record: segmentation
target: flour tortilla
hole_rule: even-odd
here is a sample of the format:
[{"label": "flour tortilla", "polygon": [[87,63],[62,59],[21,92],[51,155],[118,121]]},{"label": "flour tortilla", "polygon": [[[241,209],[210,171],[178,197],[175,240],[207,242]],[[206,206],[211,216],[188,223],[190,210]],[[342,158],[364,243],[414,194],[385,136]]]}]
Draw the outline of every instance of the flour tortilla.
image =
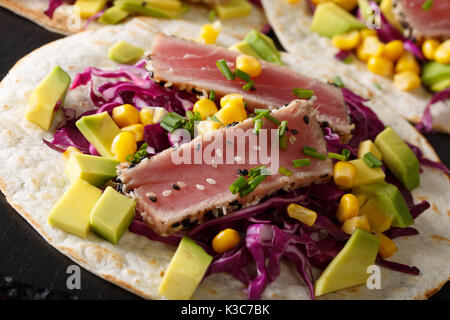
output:
[{"label": "flour tortilla", "polygon": [[[372,73],[367,69],[366,64],[356,58],[349,64],[341,63],[333,56],[339,51],[332,44],[330,39],[319,35],[310,30],[312,15],[308,9],[306,1],[300,1],[293,4],[283,0],[262,0],[267,17],[281,43],[288,52],[303,58],[310,58],[320,61],[327,61],[333,63],[329,76],[333,78],[336,74],[340,74],[346,85],[354,89],[359,87],[362,95],[368,97],[372,97],[390,107],[403,117],[415,123],[420,121],[425,107],[433,96],[422,87],[410,92],[402,92],[394,87],[392,80]],[[435,129],[450,134],[450,108],[448,104],[441,102],[432,106],[433,124]],[[381,90],[376,88],[375,82],[381,86]]]},{"label": "flour tortilla", "polygon": [[[53,18],[49,18],[44,12],[48,7],[49,0],[0,0],[0,6],[4,7],[34,22],[51,31],[65,35],[73,34],[81,31],[85,25],[86,19],[77,20],[74,11],[74,6],[67,3],[65,3],[55,10]],[[252,29],[261,30],[267,22],[263,11],[259,8],[254,6],[250,15],[246,17],[222,20],[222,28],[230,34],[241,39]],[[206,6],[190,4],[190,11],[180,16],[181,19],[202,25],[208,23],[209,10]],[[94,21],[88,25],[88,29],[97,28],[105,24]]]},{"label": "flour tortilla", "polygon": [[[141,47],[150,48],[152,40],[158,32],[185,37],[195,34],[199,26],[185,22],[155,21],[151,19],[138,18],[121,25],[106,27],[82,33],[53,42],[33,52],[19,61],[0,84],[0,186],[10,204],[55,248],[89,271],[142,297],[152,299],[160,299],[157,289],[175,248],[149,240],[145,237],[126,232],[116,246],[92,234],[85,240],[47,225],[47,215],[69,184],[64,174],[65,163],[62,156],[42,143],[43,138],[51,139],[52,133],[45,132],[24,118],[28,98],[35,87],[53,67],[59,65],[71,74],[72,78],[86,67],[115,68],[116,64],[107,58],[108,48],[117,41],[123,39]],[[450,186],[448,176],[435,169],[425,167],[421,179],[421,187],[413,192],[416,200],[427,199],[433,206],[418,218],[414,226],[420,231],[421,235],[394,240],[400,250],[391,260],[417,266],[422,270],[418,277],[382,269],[382,290],[368,290],[364,285],[324,296],[324,299],[423,299],[437,291],[449,279],[450,267],[447,260],[450,255],[449,223],[450,209],[448,202]],[[193,298],[198,299],[245,299],[244,286],[228,274],[216,274],[207,278],[198,289]],[[289,264],[283,264],[280,278],[266,289],[262,299],[308,299],[309,295],[294,267]],[[438,160],[431,146],[409,123],[399,117],[393,117],[391,110],[378,101],[369,102],[385,124],[391,124],[400,135],[421,148],[428,158]],[[283,53],[282,60],[291,68],[324,80],[330,66],[327,62],[303,59]],[[93,108],[89,100],[88,85],[68,92],[65,106],[76,109],[80,112]],[[220,45],[229,45],[237,40],[221,34],[218,40]]]}]

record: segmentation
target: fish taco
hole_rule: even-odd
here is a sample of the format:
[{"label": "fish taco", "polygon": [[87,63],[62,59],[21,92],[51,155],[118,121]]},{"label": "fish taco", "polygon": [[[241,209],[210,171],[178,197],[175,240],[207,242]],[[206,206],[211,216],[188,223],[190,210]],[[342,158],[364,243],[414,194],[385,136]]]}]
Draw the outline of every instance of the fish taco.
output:
[{"label": "fish taco", "polygon": [[[0,186],[9,203],[53,247],[94,274],[147,299],[426,299],[448,281],[449,187],[448,172],[424,137],[381,100],[361,97],[336,73],[332,62],[298,57],[278,51],[270,38],[254,29],[241,41],[221,32],[215,45],[195,41],[200,28],[193,23],[136,18],[120,25],[103,27],[55,41],[22,58],[1,82]],[[371,284],[366,280],[376,271],[380,277]]]},{"label": "fish taco", "polygon": [[433,128],[446,133],[450,133],[450,110],[445,102],[449,98],[450,86],[450,5],[448,1],[404,0],[388,0],[378,1],[356,0],[311,0],[303,1],[267,0],[262,2],[269,21],[285,49],[289,52],[301,57],[333,61],[334,72],[357,86],[365,88],[361,95],[383,101],[403,117],[417,124],[418,129],[429,133]]}]

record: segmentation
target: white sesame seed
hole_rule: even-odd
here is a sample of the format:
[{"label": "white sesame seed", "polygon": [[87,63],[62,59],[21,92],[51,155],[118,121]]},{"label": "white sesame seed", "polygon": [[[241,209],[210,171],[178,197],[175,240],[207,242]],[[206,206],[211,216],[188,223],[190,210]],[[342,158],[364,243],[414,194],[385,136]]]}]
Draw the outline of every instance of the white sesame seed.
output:
[{"label": "white sesame seed", "polygon": [[213,185],[217,183],[216,182],[215,180],[211,178],[207,178],[206,180],[208,183]]},{"label": "white sesame seed", "polygon": [[222,209],[223,215],[226,215],[227,214],[227,210],[226,207],[223,206]]},{"label": "white sesame seed", "polygon": [[211,166],[212,164],[213,168],[217,168],[218,167],[214,159],[211,161]]},{"label": "white sesame seed", "polygon": [[204,186],[200,184],[196,184],[196,188],[200,190],[205,190],[205,187]]},{"label": "white sesame seed", "polygon": [[149,192],[144,195],[147,197],[155,197],[156,195],[156,194],[152,192]]},{"label": "white sesame seed", "polygon": [[186,186],[186,184],[184,182],[180,181],[178,181],[177,184],[180,188],[182,188]]},{"label": "white sesame seed", "polygon": [[163,191],[162,195],[165,197],[167,197],[171,195],[172,191],[170,190],[167,190]]},{"label": "white sesame seed", "polygon": [[294,144],[297,140],[298,139],[294,136],[290,136],[289,139],[290,144]]}]

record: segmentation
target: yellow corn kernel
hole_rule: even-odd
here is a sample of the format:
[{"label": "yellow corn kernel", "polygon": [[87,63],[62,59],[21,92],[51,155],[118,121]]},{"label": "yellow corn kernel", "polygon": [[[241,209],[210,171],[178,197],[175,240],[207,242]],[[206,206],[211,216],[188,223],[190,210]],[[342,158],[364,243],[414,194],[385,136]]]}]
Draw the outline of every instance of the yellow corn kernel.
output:
[{"label": "yellow corn kernel", "polygon": [[234,122],[239,122],[244,121],[247,117],[247,113],[244,106],[243,99],[242,95],[236,94],[230,94],[223,97],[220,102],[221,108],[215,115],[218,120],[224,125],[230,124]]},{"label": "yellow corn kernel", "polygon": [[354,231],[358,228],[365,230],[369,232],[370,232],[370,226],[368,218],[365,216],[358,216],[347,220],[346,219],[341,228],[345,233],[349,234],[353,234]]},{"label": "yellow corn kernel", "polygon": [[425,57],[429,60],[434,60],[435,53],[437,49],[440,45],[440,43],[438,40],[434,39],[426,39],[422,45],[422,51]]},{"label": "yellow corn kernel", "polygon": [[127,132],[120,132],[114,139],[112,143],[111,151],[114,155],[115,159],[120,162],[127,162],[126,158],[130,155],[134,154],[136,152],[137,146],[135,138],[133,133]]},{"label": "yellow corn kernel", "polygon": [[63,152],[63,156],[66,161],[69,160],[70,156],[74,153],[80,153],[82,152],[78,149],[72,146],[70,146]]},{"label": "yellow corn kernel", "polygon": [[395,67],[395,73],[400,73],[406,71],[410,71],[415,73],[418,74],[420,73],[420,67],[416,59],[412,53],[408,51],[405,51],[399,59]]},{"label": "yellow corn kernel", "polygon": [[195,103],[193,108],[193,112],[199,112],[202,120],[206,119],[210,116],[214,115],[218,110],[215,103],[212,100],[208,99],[200,99]]},{"label": "yellow corn kernel", "polygon": [[204,121],[200,121],[197,125],[197,133],[200,135],[211,133],[221,127],[220,123],[217,122],[212,120],[202,120]]},{"label": "yellow corn kernel", "polygon": [[288,3],[296,3],[300,1],[301,0],[284,0]]},{"label": "yellow corn kernel", "polygon": [[359,59],[365,62],[367,62],[371,56],[378,56],[382,54],[384,46],[382,42],[380,42],[378,38],[375,36],[368,36],[363,39],[363,40],[361,44],[357,47],[357,55]]},{"label": "yellow corn kernel", "polygon": [[260,75],[261,71],[261,63],[255,58],[251,56],[245,55],[239,55],[236,59],[236,68],[247,73],[248,74],[252,77],[256,77]]},{"label": "yellow corn kernel", "polygon": [[154,113],[155,109],[150,107],[148,108],[143,108],[141,109],[139,114],[140,118],[140,122],[145,126],[146,125],[154,124],[155,123],[153,119],[154,117]]},{"label": "yellow corn kernel", "polygon": [[221,25],[219,21],[218,21],[213,24],[205,24],[201,29],[199,34],[198,41],[203,43],[206,44],[214,44],[216,41],[221,31]]},{"label": "yellow corn kernel", "polygon": [[439,46],[436,50],[434,56],[435,61],[436,61],[442,64],[450,64],[450,39],[445,41],[441,44]]},{"label": "yellow corn kernel", "polygon": [[136,142],[139,142],[144,140],[144,125],[142,124],[136,124],[132,125],[121,128],[121,131],[125,132],[129,132],[133,134]]},{"label": "yellow corn kernel", "polygon": [[401,57],[404,52],[403,42],[399,40],[393,40],[384,45],[383,51],[382,55],[390,60],[394,62],[398,60]]},{"label": "yellow corn kernel", "polygon": [[309,209],[294,203],[292,203],[288,205],[287,209],[288,215],[292,218],[296,219],[308,226],[313,226],[315,222],[317,217],[317,213]]},{"label": "yellow corn kernel", "polygon": [[391,256],[396,253],[398,249],[396,245],[392,240],[382,233],[376,233],[375,235],[380,241],[379,252],[378,250],[379,255],[383,258],[387,258]]},{"label": "yellow corn kernel", "polygon": [[223,230],[216,235],[212,241],[212,246],[215,252],[220,253],[222,253],[230,250],[236,246],[240,241],[240,236],[239,234],[236,230],[228,228],[224,230]]},{"label": "yellow corn kernel", "polygon": [[342,223],[346,220],[350,219],[359,215],[359,202],[356,196],[354,195],[349,193],[341,197],[337,211],[336,215],[338,220]]},{"label": "yellow corn kernel", "polygon": [[358,1],[356,0],[311,0],[311,2],[317,6],[318,5],[325,2],[329,2],[329,1],[333,2],[347,11],[350,11],[354,9],[358,3]]},{"label": "yellow corn kernel", "polygon": [[350,162],[338,161],[334,166],[334,182],[339,186],[345,188],[349,188],[351,187],[353,182],[356,175],[356,167],[351,163]]},{"label": "yellow corn kernel", "polygon": [[360,35],[362,40],[370,36],[373,36],[377,37],[377,33],[376,30],[372,29],[364,29],[360,30]]},{"label": "yellow corn kernel", "polygon": [[140,121],[139,111],[133,106],[129,104],[125,104],[114,108],[112,112],[112,117],[113,119],[119,127],[124,127],[135,124],[138,124]]},{"label": "yellow corn kernel", "polygon": [[344,34],[339,34],[332,37],[332,42],[334,46],[341,50],[351,50],[356,48],[359,44],[361,39],[359,31],[355,30]]},{"label": "yellow corn kernel", "polygon": [[379,75],[386,77],[391,77],[393,73],[394,67],[394,65],[392,61],[382,56],[373,56],[371,57],[370,57],[367,63],[367,68],[372,72]]},{"label": "yellow corn kernel", "polygon": [[394,75],[394,84],[397,89],[403,91],[410,91],[420,87],[421,83],[421,79],[418,74],[415,73],[410,71],[403,71],[405,72],[398,73]]}]

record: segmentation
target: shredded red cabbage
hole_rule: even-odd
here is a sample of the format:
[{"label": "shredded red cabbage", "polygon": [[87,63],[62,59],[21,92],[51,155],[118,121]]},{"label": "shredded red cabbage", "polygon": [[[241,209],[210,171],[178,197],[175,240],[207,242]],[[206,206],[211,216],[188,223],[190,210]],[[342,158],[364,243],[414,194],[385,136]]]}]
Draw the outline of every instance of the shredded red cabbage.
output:
[{"label": "shredded red cabbage", "polygon": [[150,146],[155,149],[156,152],[158,153],[170,147],[171,145],[168,138],[167,131],[160,126],[160,124],[154,124],[150,125],[146,125],[144,128],[144,141]]},{"label": "shredded red cabbage", "polygon": [[349,57],[352,53],[352,51],[350,50],[340,50],[335,54],[335,58],[339,60],[343,61]]},{"label": "shredded red cabbage", "polygon": [[49,4],[47,9],[43,12],[50,18],[53,18],[54,11],[63,4],[64,0],[49,0]]},{"label": "shredded red cabbage", "polygon": [[450,171],[443,163],[439,162],[433,161],[424,157],[422,152],[420,148],[405,141],[411,149],[419,161],[420,164],[438,169],[442,171],[447,174],[450,174]]},{"label": "shredded red cabbage", "polygon": [[419,231],[416,229],[412,227],[399,228],[397,227],[391,227],[388,231],[384,232],[385,235],[391,239],[395,239],[395,238],[407,236],[411,236],[419,234]]},{"label": "shredded red cabbage", "polygon": [[379,256],[377,256],[376,261],[378,264],[388,269],[389,269],[400,272],[415,275],[419,275],[420,271],[417,267],[413,266],[408,266],[403,264],[390,261],[386,260]]},{"label": "shredded red cabbage", "polygon": [[433,95],[432,99],[430,101],[425,108],[422,117],[422,121],[416,125],[416,128],[422,132],[426,133],[430,133],[432,130],[432,126],[433,118],[431,112],[431,106],[439,102],[444,102],[448,99],[450,99],[450,87],[449,87]]}]

